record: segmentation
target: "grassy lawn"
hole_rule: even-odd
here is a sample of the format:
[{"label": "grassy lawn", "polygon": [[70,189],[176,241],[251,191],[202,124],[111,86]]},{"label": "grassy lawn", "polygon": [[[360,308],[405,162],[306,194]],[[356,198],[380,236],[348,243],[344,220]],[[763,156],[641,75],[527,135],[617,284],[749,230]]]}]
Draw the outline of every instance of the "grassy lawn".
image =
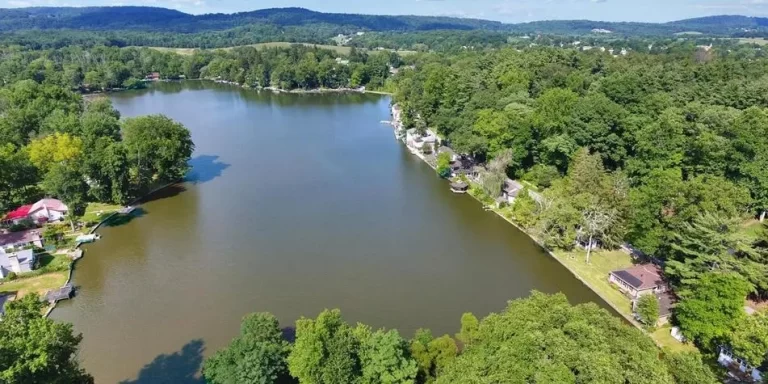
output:
[{"label": "grassy lawn", "polygon": [[768,44],[768,39],[762,38],[737,38],[738,42],[742,44],[751,44],[764,45]]},{"label": "grassy lawn", "polygon": [[671,335],[671,326],[667,325],[659,328],[654,331],[649,335],[662,347],[668,348],[675,352],[682,352],[695,351],[698,349],[691,343],[682,343],[675,339]]},{"label": "grassy lawn", "polygon": [[[573,271],[607,301],[611,304],[621,313],[632,318],[631,300],[627,297],[608,281],[608,275],[611,271],[631,267],[633,264],[631,256],[621,251],[605,251],[593,252],[590,256],[590,264],[585,263],[586,251],[568,252],[555,252],[556,257]],[[648,333],[660,347],[666,347],[676,351],[690,351],[697,349],[690,343],[682,344],[670,335],[671,327],[667,325]]]},{"label": "grassy lawn", "polygon": [[68,276],[68,271],[58,271],[30,277],[20,278],[13,281],[0,284],[0,293],[4,293],[17,292],[17,298],[20,298],[32,292],[35,292],[43,296],[47,291],[61,287],[65,284]]},{"label": "grassy lawn", "polygon": [[585,262],[586,251],[563,252],[556,250],[555,254],[558,259],[572,270],[608,301],[612,304],[624,315],[632,316],[631,307],[631,301],[613,285],[609,283],[608,276],[610,271],[631,267],[633,264],[630,255],[620,251],[600,252],[593,252],[590,256],[590,265]]},{"label": "grassy lawn", "polygon": [[123,208],[122,206],[113,204],[97,203],[89,203],[87,207],[84,215],[82,221],[87,223],[94,222],[98,222],[108,215]]}]

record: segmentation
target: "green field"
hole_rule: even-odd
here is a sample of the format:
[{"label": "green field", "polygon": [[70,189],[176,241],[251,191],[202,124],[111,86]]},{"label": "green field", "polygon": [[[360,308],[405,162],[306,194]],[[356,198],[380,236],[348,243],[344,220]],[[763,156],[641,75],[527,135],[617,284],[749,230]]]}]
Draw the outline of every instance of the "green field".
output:
[{"label": "green field", "polygon": [[768,40],[764,38],[737,38],[738,42],[742,44],[749,44],[766,45],[768,44]]},{"label": "green field", "polygon": [[[285,48],[295,44],[299,44],[310,47],[317,47],[321,49],[325,49],[332,50],[342,55],[348,55],[351,51],[351,47],[347,46],[327,45],[319,44],[301,43],[279,42],[270,42],[268,43],[263,43],[248,45],[247,46],[259,49],[274,48]],[[156,47],[149,47],[149,48],[164,52],[172,52],[183,55],[190,55],[199,48],[178,48]],[[399,50],[401,51],[396,51],[401,55],[408,55],[416,53],[416,51]],[[219,48],[226,51],[234,49],[239,47],[229,47],[227,48]],[[365,50],[371,54],[379,51]],[[385,52],[390,52],[390,50],[386,50]]]}]

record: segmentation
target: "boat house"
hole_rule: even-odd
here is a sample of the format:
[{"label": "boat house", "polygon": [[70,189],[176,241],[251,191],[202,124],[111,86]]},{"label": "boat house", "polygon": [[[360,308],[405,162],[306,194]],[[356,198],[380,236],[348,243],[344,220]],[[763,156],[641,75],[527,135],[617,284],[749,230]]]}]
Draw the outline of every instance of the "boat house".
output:
[{"label": "boat house", "polygon": [[470,186],[466,183],[462,182],[452,182],[450,185],[451,191],[455,193],[465,193],[468,191],[469,187]]}]

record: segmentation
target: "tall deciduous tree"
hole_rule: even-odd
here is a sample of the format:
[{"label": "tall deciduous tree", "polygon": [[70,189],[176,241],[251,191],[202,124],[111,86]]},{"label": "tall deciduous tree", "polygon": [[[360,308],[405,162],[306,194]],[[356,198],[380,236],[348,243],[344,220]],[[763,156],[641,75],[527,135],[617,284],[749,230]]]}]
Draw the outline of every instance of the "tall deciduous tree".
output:
[{"label": "tall deciduous tree", "polygon": [[764,312],[759,312],[755,314],[744,318],[736,325],[730,343],[736,355],[745,359],[753,366],[760,367],[768,358],[768,313]]},{"label": "tall deciduous tree", "polygon": [[441,374],[454,360],[458,354],[458,347],[453,339],[449,335],[444,335],[438,338],[434,338],[429,330],[419,329],[413,338],[410,343],[410,350],[411,354],[418,364],[418,370],[417,383],[433,383]]},{"label": "tall deciduous tree", "polygon": [[296,322],[296,341],[288,359],[290,373],[303,384],[320,384],[357,383],[361,375],[360,364],[358,353],[360,347],[351,327],[343,321],[339,310],[325,310],[315,319],[301,319]]},{"label": "tall deciduous tree", "polygon": [[156,180],[163,181],[174,181],[184,177],[188,169],[188,162],[194,149],[189,130],[182,125],[162,115],[153,115],[127,119],[122,125],[123,139],[126,149],[130,166],[138,177],[140,186],[145,186],[148,182]]},{"label": "tall deciduous tree", "polygon": [[360,384],[401,384],[414,383],[418,372],[417,362],[411,357],[406,341],[402,339],[396,330],[380,330],[372,331],[370,327],[359,324],[354,332],[360,346],[358,354],[361,366]]},{"label": "tall deciduous tree", "polygon": [[697,352],[678,352],[664,351],[663,359],[667,366],[670,373],[673,377],[676,384],[716,384],[720,382],[710,367],[703,362],[701,354]]},{"label": "tall deciduous tree", "polygon": [[682,299],[675,309],[675,316],[686,336],[696,341],[698,345],[706,350],[713,351],[719,344],[727,341],[736,326],[745,315],[743,307],[746,296],[752,289],[751,285],[738,275],[713,272],[702,276],[697,283],[687,290],[680,292]]},{"label": "tall deciduous tree", "polygon": [[59,323],[41,316],[44,305],[36,294],[28,294],[23,298],[6,304],[5,314],[0,324],[0,382],[6,383],[86,384],[92,384],[94,379],[80,367],[77,358],[77,348],[83,336],[73,334],[72,324]]},{"label": "tall deciduous tree", "polygon": [[255,313],[245,317],[242,322],[240,334],[229,345],[206,360],[203,367],[203,374],[209,384],[260,383],[290,383],[286,359],[290,350],[290,346],[282,337],[282,333],[277,320],[274,315],[267,313]]},{"label": "tall deciduous tree", "polygon": [[502,313],[489,315],[480,322],[477,339],[437,378],[437,383],[578,382],[605,382],[649,384],[672,383],[672,378],[660,360],[657,347],[646,335],[593,304],[571,306],[563,294],[551,295],[534,292],[530,298],[512,301]]}]

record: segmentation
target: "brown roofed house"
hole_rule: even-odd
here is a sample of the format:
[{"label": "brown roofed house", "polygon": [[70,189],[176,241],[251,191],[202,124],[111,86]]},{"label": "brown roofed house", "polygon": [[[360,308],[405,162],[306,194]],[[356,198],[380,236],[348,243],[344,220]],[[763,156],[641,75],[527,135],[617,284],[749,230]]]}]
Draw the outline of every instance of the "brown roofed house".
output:
[{"label": "brown roofed house", "polygon": [[641,294],[660,293],[667,291],[667,286],[662,277],[662,270],[655,264],[648,263],[646,264],[640,264],[626,269],[613,271],[609,275],[609,281],[617,286],[628,295],[633,298],[638,298]]}]

